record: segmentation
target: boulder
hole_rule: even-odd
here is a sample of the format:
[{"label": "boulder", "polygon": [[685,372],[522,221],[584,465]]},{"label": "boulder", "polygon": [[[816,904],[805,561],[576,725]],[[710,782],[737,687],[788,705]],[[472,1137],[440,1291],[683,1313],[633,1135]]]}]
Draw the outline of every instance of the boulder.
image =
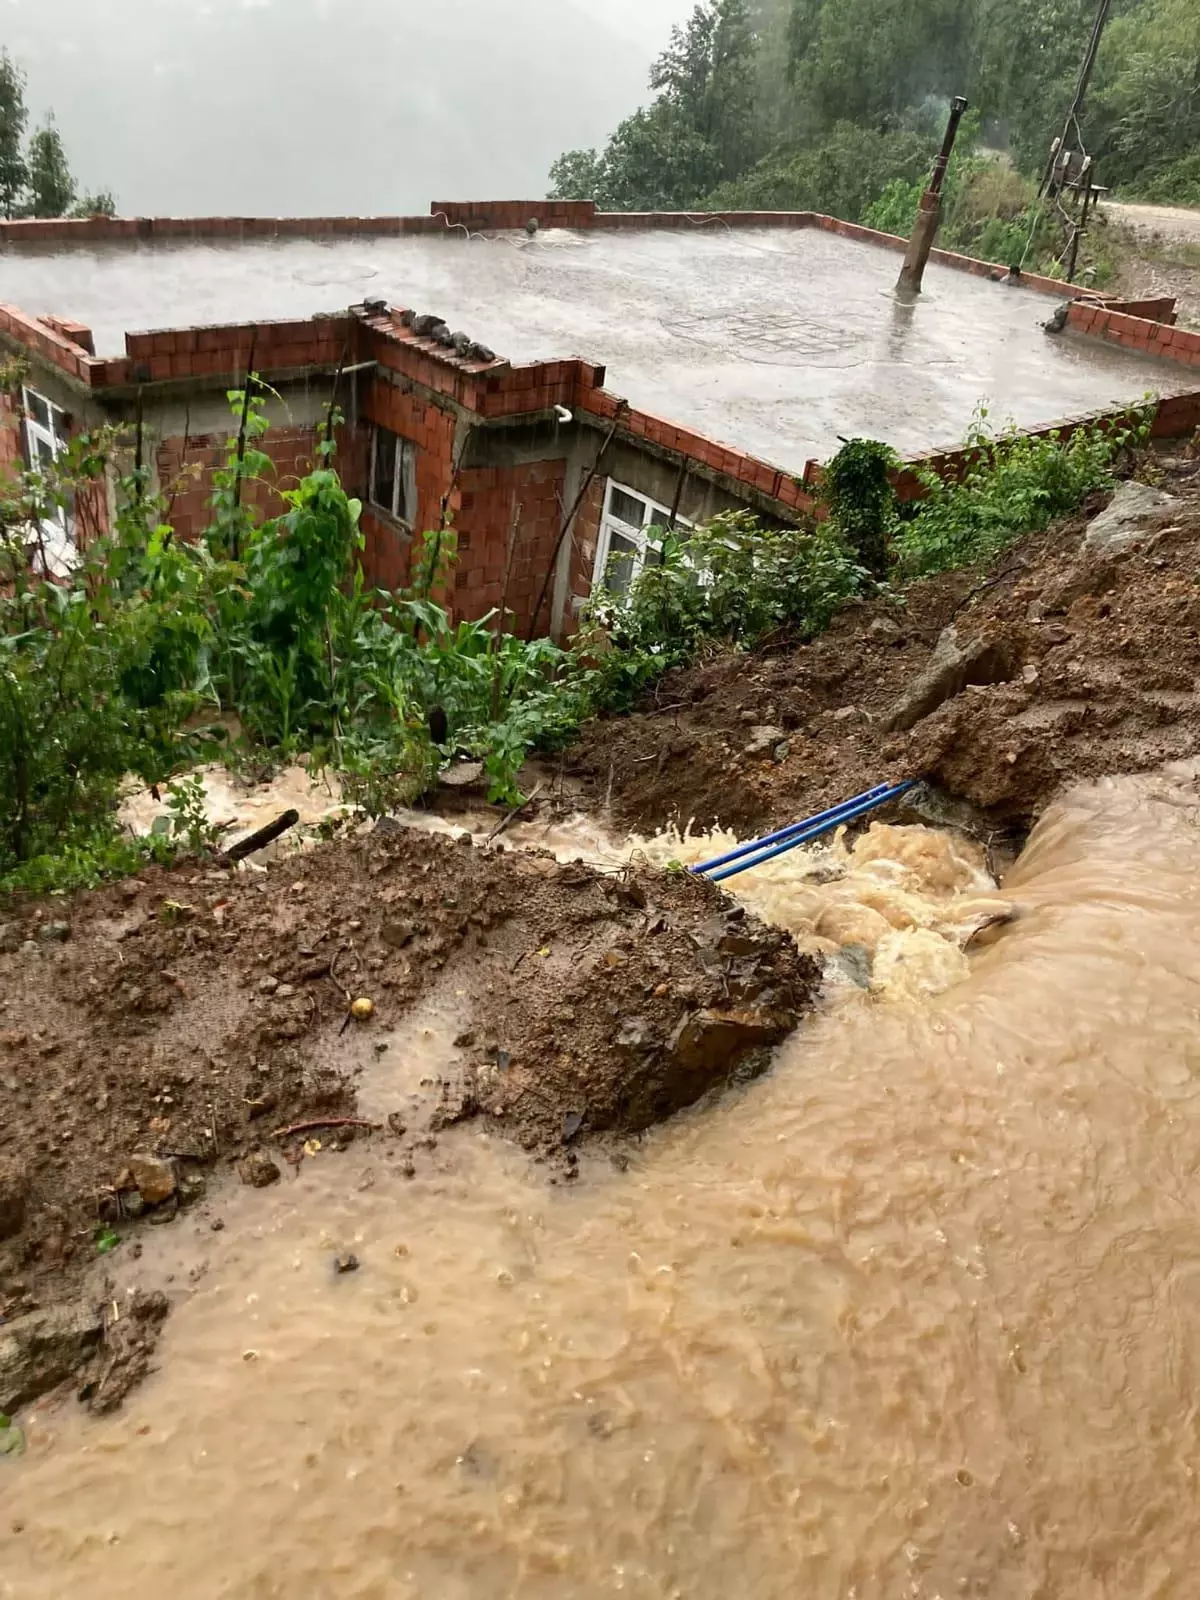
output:
[{"label": "boulder", "polygon": [[279,1180],[281,1175],[280,1168],[265,1151],[260,1150],[249,1153],[239,1165],[239,1174],[243,1183],[251,1187],[265,1188]]},{"label": "boulder", "polygon": [[128,1169],[134,1184],[146,1206],[156,1206],[162,1204],[175,1195],[177,1188],[177,1177],[172,1163],[141,1151],[129,1157]]},{"label": "boulder", "polygon": [[1006,681],[1012,668],[1003,643],[983,637],[961,642],[952,624],[944,630],[926,667],[900,696],[882,722],[882,730],[886,732],[907,731],[970,685],[986,685]]},{"label": "boulder", "polygon": [[0,1328],[0,1412],[11,1413],[71,1377],[103,1337],[103,1324],[98,1312],[82,1306],[64,1306],[35,1311]]},{"label": "boulder", "polygon": [[1168,511],[1176,504],[1175,496],[1132,480],[1120,484],[1108,508],[1090,523],[1082,548],[1087,555],[1112,556],[1123,554],[1148,538],[1155,528],[1148,526],[1157,513]]},{"label": "boulder", "polygon": [[745,756],[752,757],[773,753],[776,746],[786,740],[786,732],[782,727],[766,724],[752,725],[749,730],[750,738],[744,750]]}]

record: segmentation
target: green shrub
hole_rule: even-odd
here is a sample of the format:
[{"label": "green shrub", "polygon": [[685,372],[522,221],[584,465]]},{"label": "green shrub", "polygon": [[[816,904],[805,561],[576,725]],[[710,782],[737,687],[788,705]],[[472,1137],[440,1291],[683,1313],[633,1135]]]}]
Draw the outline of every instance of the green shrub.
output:
[{"label": "green shrub", "polygon": [[828,506],[832,525],[866,570],[879,580],[886,576],[889,563],[889,545],[897,511],[897,499],[891,476],[899,464],[899,459],[890,447],[873,440],[851,439],[824,468],[823,495]]},{"label": "green shrub", "polygon": [[1044,528],[1055,518],[1076,510],[1090,491],[1110,486],[1115,480],[1115,468],[1122,453],[1147,438],[1149,418],[1124,429],[1080,428],[1068,434],[1037,438],[1010,433],[994,436],[986,432],[984,412],[966,441],[975,454],[961,482],[945,482],[930,472],[922,477],[925,494],[894,539],[893,547],[898,577],[911,579],[992,559],[1021,535]]},{"label": "green shrub", "polygon": [[863,589],[870,579],[833,526],[766,528],[748,512],[726,513],[687,535],[664,534],[659,562],[645,566],[624,594],[601,590],[589,605],[579,652],[597,657],[585,675],[584,690],[591,702],[605,709],[622,709],[669,668],[688,663],[707,647],[723,644],[749,649],[771,633],[785,629],[801,641],[823,631],[840,605]]}]

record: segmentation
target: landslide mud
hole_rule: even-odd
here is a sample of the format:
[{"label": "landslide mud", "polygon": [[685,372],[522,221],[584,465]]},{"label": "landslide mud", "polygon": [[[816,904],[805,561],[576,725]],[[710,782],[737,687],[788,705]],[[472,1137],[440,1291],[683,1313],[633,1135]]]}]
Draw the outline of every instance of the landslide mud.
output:
[{"label": "landslide mud", "polygon": [[[1079,517],[1018,542],[990,569],[955,572],[912,585],[890,598],[849,606],[822,638],[799,648],[784,642],[749,656],[724,654],[665,678],[634,715],[592,723],[573,752],[567,767],[597,807],[608,798],[616,821],[646,831],[673,821],[755,830],[807,815],[885,781],[922,775],[979,811],[983,834],[1023,834],[1068,784],[1110,774],[1147,771],[1200,751],[1200,462],[1178,458],[1155,472],[1176,503],[1149,521],[1140,547],[1112,557],[1085,550],[1087,528],[1109,497],[1095,495]],[[894,713],[929,667],[946,629],[953,626],[961,648],[976,650],[984,666],[905,732],[894,727]]]},{"label": "landslide mud", "polygon": [[[170,1223],[181,1207],[196,1206],[222,1221],[204,1193],[211,1169],[234,1169],[246,1185],[268,1188],[315,1153],[356,1140],[415,1175],[448,1124],[481,1116],[571,1176],[576,1144],[595,1134],[640,1132],[740,1072],[756,1070],[812,1003],[821,966],[703,881],[641,867],[605,872],[540,855],[495,853],[395,826],[245,874],[183,864],[58,905],[9,914],[0,961],[0,1318],[0,1411],[28,1400],[43,1383],[11,1341],[19,1336],[60,1351],[44,1368],[57,1381],[99,1346],[106,1409],[115,1365],[135,1366],[107,1318],[46,1328],[24,1320],[81,1293],[93,1299],[97,1254],[135,1241],[145,1224]],[[369,1116],[356,1103],[377,1062],[405,1053],[403,1027],[433,1004],[452,1015],[454,1042],[443,1074],[414,1094],[373,1087]],[[354,1000],[371,1001],[368,1020],[351,1015]]]}]

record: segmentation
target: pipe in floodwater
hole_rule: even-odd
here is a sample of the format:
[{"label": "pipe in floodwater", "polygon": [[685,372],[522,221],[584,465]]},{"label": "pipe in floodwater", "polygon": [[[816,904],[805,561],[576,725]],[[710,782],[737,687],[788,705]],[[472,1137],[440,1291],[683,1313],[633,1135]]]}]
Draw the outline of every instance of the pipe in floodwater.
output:
[{"label": "pipe in floodwater", "polygon": [[854,820],[907,793],[916,786],[916,780],[910,780],[882,791],[874,791],[797,826],[792,830],[785,830],[790,836],[766,849],[766,839],[748,847],[748,853],[732,864],[715,871],[712,866],[691,869],[697,873],[707,876],[711,882],[721,882],[763,864],[833,831],[839,826]]},{"label": "pipe in floodwater", "polygon": [[841,803],[834,807],[792,824],[762,838],[745,843],[724,855],[689,869],[695,874],[706,874],[742,858],[757,853],[761,850],[792,837],[799,832],[831,818],[840,818],[846,811],[875,796],[883,796],[892,785],[882,784],[861,795]]}]

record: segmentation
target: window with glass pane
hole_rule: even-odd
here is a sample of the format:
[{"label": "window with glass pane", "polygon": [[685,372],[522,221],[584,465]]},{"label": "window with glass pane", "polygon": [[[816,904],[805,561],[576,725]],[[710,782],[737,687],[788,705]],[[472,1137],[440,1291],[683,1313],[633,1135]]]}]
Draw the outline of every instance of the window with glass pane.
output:
[{"label": "window with glass pane", "polygon": [[[22,392],[25,453],[30,468],[44,474],[67,447],[68,419],[64,411],[45,396],[34,390],[25,387]],[[65,506],[55,506],[42,518],[37,529],[39,550],[44,554],[46,570],[57,575],[65,575],[74,567],[76,556],[74,518]]]},{"label": "window with glass pane", "polygon": [[395,433],[378,426],[375,430],[374,457],[371,497],[372,502],[390,514],[395,514],[395,495],[396,473],[399,441]]},{"label": "window with glass pane", "polygon": [[645,501],[618,487],[613,486],[610,493],[609,508],[610,515],[634,528],[640,529],[645,525],[648,507]]},{"label": "window with glass pane", "polygon": [[[594,584],[616,594],[627,592],[641,570],[648,565],[662,565],[662,543],[672,519],[669,509],[630,489],[610,481],[607,487],[593,579]],[[691,524],[676,516],[676,528],[689,528]]]},{"label": "window with glass pane", "polygon": [[399,521],[411,524],[416,511],[415,472],[415,448],[412,443],[377,425],[374,434],[371,486],[371,502]]}]

